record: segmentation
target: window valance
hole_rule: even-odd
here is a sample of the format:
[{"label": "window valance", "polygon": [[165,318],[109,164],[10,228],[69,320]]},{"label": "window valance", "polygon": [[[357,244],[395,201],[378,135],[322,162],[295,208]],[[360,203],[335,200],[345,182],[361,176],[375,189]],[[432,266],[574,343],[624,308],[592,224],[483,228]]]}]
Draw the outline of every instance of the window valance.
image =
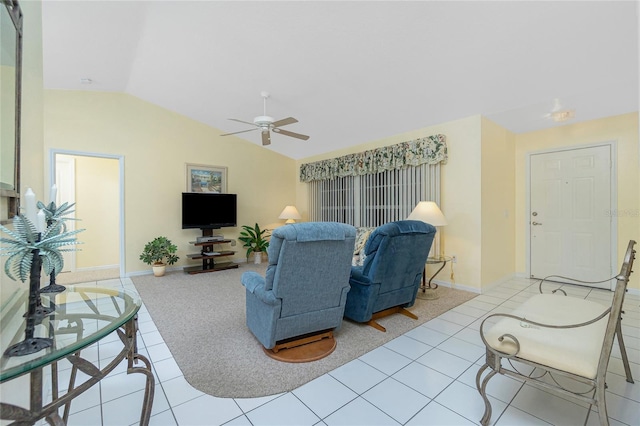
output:
[{"label": "window valance", "polygon": [[424,164],[436,164],[440,162],[447,163],[447,154],[446,137],[440,134],[430,136],[362,152],[310,163],[302,164],[300,168],[300,182],[331,179],[338,177],[354,176],[378,173],[384,171],[397,169]]}]

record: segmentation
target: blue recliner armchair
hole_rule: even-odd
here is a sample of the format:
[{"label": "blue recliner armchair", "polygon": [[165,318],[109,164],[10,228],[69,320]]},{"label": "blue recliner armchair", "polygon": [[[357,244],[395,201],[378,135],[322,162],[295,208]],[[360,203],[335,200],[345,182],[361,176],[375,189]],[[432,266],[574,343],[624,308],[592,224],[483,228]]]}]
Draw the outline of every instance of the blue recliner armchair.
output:
[{"label": "blue recliner armchair", "polygon": [[309,222],[287,225],[273,230],[268,251],[269,262],[265,278],[255,272],[245,272],[240,279],[246,290],[246,321],[249,329],[266,349],[273,349],[276,353],[281,347],[275,343],[312,333],[339,328],[342,322],[347,297],[356,230],[353,226],[334,222]]},{"label": "blue recliner armchair", "polygon": [[376,319],[398,312],[415,319],[415,315],[404,308],[413,306],[420,284],[423,271],[436,231],[435,227],[420,221],[406,220],[387,223],[372,232],[364,248],[365,258],[363,265],[352,267],[350,282],[351,288],[348,294],[345,317],[357,322],[364,322],[382,331],[386,331],[384,327],[377,323]]}]

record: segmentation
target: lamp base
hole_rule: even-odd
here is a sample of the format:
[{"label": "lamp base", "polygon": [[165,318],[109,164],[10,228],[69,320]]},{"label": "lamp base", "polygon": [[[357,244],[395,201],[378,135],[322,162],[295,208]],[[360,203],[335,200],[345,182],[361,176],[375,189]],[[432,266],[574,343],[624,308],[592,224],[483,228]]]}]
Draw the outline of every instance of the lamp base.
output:
[{"label": "lamp base", "polygon": [[437,289],[421,288],[420,288],[416,296],[417,298],[427,300],[434,300],[439,298],[440,297],[439,293]]}]

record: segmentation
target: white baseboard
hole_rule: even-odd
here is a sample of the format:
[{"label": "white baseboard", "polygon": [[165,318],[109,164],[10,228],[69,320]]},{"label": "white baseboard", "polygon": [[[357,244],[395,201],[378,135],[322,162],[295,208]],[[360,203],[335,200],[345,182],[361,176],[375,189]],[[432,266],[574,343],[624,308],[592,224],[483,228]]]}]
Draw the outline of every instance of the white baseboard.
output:
[{"label": "white baseboard", "polygon": [[74,272],[86,272],[102,270],[113,269],[119,269],[120,266],[118,264],[114,264],[112,265],[107,265],[92,267],[76,268]]},{"label": "white baseboard", "polygon": [[476,287],[474,287],[458,283],[453,284],[449,282],[445,281],[436,280],[432,280],[432,284],[433,282],[439,286],[446,287],[469,292],[477,294],[481,294],[481,290]]}]

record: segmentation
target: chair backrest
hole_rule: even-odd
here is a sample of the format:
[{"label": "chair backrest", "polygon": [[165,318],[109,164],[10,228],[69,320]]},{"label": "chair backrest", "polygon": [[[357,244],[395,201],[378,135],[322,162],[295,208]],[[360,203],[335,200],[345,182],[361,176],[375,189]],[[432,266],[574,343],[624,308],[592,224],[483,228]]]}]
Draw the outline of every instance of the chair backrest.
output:
[{"label": "chair backrest", "polygon": [[275,230],[272,234],[268,250],[269,264],[266,274],[265,290],[273,289],[274,296],[282,300],[281,318],[315,310],[320,310],[339,306],[349,287],[349,279],[356,231],[353,226],[335,222],[307,222],[286,225]]},{"label": "chair backrest", "polygon": [[630,240],[624,257],[620,272],[615,278],[617,282],[614,294],[602,349],[600,356],[598,368],[598,375],[605,376],[612,349],[614,338],[618,324],[622,314],[622,309],[629,279],[631,275],[636,252],[634,248],[636,241]]},{"label": "chair backrest", "polygon": [[395,290],[402,287],[414,285],[417,276],[422,273],[436,232],[435,227],[422,221],[404,220],[384,224],[371,233],[364,250],[367,257],[364,262],[362,273],[375,283],[381,283],[380,293]]}]

